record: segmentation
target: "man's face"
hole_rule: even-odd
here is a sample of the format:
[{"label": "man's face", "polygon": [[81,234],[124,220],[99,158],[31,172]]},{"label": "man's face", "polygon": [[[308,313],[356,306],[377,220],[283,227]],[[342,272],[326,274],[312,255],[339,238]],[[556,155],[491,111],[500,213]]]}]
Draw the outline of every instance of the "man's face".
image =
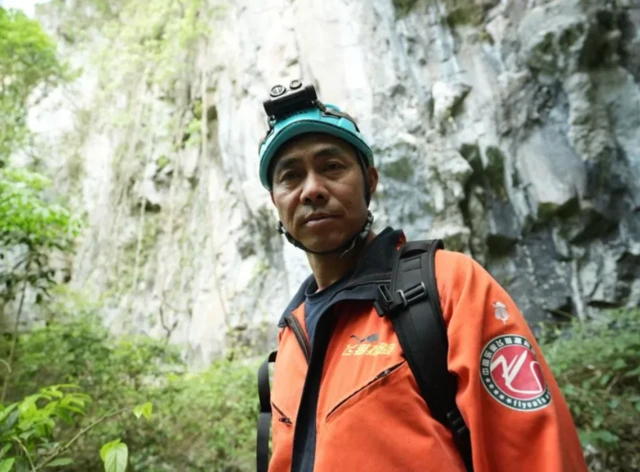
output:
[{"label": "man's face", "polygon": [[[355,149],[345,141],[327,134],[317,133],[303,134],[293,139],[280,148],[274,160],[272,180],[272,200],[287,231],[297,240],[311,250],[320,252],[334,249],[342,245],[362,229],[367,217],[367,206],[364,195],[364,178]],[[368,175],[372,196],[375,191],[378,177],[376,168],[368,168]]]}]

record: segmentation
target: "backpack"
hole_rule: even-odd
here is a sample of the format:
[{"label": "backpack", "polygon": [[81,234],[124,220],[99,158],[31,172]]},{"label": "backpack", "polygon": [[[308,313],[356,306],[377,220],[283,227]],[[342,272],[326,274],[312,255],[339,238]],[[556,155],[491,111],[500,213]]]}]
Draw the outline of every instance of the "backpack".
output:
[{"label": "backpack", "polygon": [[[458,381],[447,369],[448,340],[440,303],[435,275],[435,254],[438,249],[445,249],[442,239],[407,242],[396,254],[391,275],[391,285],[378,285],[379,294],[374,306],[379,315],[390,318],[407,361],[433,417],[450,430],[468,472],[473,472],[470,436],[469,431],[455,402]],[[275,362],[277,351],[273,351],[258,371],[258,386],[260,405],[257,439],[257,472],[268,471],[271,412],[269,376],[269,363]]]}]

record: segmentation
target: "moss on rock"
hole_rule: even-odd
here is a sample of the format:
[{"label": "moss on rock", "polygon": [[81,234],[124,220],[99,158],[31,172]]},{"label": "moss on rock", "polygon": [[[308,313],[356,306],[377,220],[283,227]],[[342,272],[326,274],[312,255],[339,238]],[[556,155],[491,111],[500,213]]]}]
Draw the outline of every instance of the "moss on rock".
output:
[{"label": "moss on rock", "polygon": [[415,170],[410,158],[405,156],[396,160],[392,162],[386,163],[382,166],[381,166],[385,176],[389,177],[389,178],[403,182],[409,181],[414,174]]},{"label": "moss on rock", "polygon": [[486,181],[496,197],[506,200],[508,198],[505,185],[504,162],[504,156],[502,152],[499,148],[492,146],[486,147],[486,153],[488,161],[485,170]]},{"label": "moss on rock", "polygon": [[459,25],[480,25],[484,19],[485,9],[473,0],[445,0],[447,12],[446,21],[448,25],[452,28]]},{"label": "moss on rock", "polygon": [[418,2],[418,0],[392,0],[392,2],[396,11],[396,15],[398,18],[402,18],[406,16],[415,6]]}]

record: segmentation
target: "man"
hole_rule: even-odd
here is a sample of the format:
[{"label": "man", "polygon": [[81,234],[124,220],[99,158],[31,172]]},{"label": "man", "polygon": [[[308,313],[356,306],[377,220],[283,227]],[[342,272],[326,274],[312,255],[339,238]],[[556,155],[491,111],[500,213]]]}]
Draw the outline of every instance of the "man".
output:
[{"label": "man", "polygon": [[[388,228],[376,235],[371,229],[372,216],[367,207],[379,181],[371,150],[351,117],[315,99],[315,91],[294,80],[290,93],[283,87],[272,88],[272,102],[264,103],[272,126],[260,148],[260,177],[280,216],[279,228],[290,242],[305,251],[312,273],[282,314],[271,398],[273,443],[269,471],[466,471],[450,430],[432,417],[404,356],[391,321],[377,313],[373,305],[378,296],[377,274],[389,274],[394,253],[406,242],[402,232]],[[438,250],[435,257],[435,274],[448,341],[448,368],[457,378],[456,402],[471,435],[473,471],[480,472],[509,471],[578,472],[587,470],[580,445],[568,408],[528,326],[511,298],[481,266],[461,253]]]}]

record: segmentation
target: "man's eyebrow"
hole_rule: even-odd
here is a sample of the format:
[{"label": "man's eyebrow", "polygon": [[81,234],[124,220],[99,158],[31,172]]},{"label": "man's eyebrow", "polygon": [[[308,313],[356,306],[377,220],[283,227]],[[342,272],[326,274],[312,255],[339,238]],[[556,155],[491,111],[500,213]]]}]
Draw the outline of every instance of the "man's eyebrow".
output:
[{"label": "man's eyebrow", "polygon": [[[327,157],[339,157],[347,155],[344,150],[337,146],[329,144],[315,151],[314,158]],[[286,155],[280,158],[276,164],[274,170],[274,174],[283,170],[293,167],[300,158],[298,153],[293,153],[290,155]]]},{"label": "man's eyebrow", "polygon": [[[298,152],[293,152],[289,155],[286,154],[280,158],[273,169],[273,175],[295,166],[300,160],[300,156]],[[346,156],[348,153],[339,147],[332,144],[328,144],[315,151],[313,158],[328,157],[339,157]]]},{"label": "man's eyebrow", "polygon": [[289,168],[293,167],[299,159],[295,156],[285,156],[278,160],[276,164],[273,172],[275,174]]}]

